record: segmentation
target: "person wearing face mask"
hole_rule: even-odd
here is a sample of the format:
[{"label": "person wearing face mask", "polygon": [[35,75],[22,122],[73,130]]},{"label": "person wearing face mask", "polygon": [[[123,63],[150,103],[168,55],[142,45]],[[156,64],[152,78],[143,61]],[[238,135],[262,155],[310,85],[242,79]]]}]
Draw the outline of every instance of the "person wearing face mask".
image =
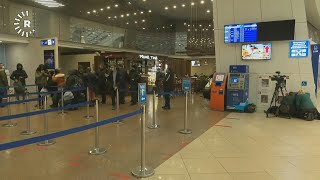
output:
[{"label": "person wearing face mask", "polygon": [[[7,75],[5,72],[4,66],[1,62],[0,64],[0,96],[2,96],[6,95],[7,89],[8,84]],[[0,97],[0,103],[2,103],[2,99],[4,99]],[[5,106],[0,106],[3,107]]]},{"label": "person wearing face mask", "polygon": [[26,86],[26,80],[28,77],[27,73],[26,72],[23,68],[23,65],[19,63],[17,65],[17,70],[16,70],[11,74],[10,79],[14,81],[14,86],[19,86],[21,87],[16,87],[15,90],[17,95],[17,100],[19,100],[19,96],[22,95],[24,100],[25,98],[25,87],[22,86]]},{"label": "person wearing face mask", "polygon": [[[169,93],[173,91],[174,89],[174,74],[171,69],[172,68],[168,68],[165,76],[164,83],[164,91],[165,93]],[[165,106],[161,107],[166,110],[170,110],[171,109],[170,98],[170,94],[166,94],[164,95],[165,101]]]}]

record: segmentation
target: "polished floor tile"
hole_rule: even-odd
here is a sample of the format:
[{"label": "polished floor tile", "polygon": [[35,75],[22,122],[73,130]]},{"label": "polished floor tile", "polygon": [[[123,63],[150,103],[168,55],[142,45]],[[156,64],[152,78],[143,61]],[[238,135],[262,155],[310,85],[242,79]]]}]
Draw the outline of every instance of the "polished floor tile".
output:
[{"label": "polished floor tile", "polygon": [[230,176],[231,175],[227,173],[223,173],[221,174],[190,174],[191,178],[191,180],[232,180],[234,179]]},{"label": "polished floor tile", "polygon": [[205,159],[184,159],[184,162],[187,169],[190,174],[194,174],[217,173],[225,173],[226,171],[222,165],[221,165],[217,159],[213,158],[207,158]]}]

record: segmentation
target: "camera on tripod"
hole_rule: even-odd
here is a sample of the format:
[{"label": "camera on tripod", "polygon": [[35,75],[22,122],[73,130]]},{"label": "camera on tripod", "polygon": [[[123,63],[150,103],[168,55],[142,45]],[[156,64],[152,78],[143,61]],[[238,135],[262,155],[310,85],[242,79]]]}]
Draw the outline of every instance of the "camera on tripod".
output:
[{"label": "camera on tripod", "polygon": [[280,84],[280,87],[284,87],[286,86],[286,82],[287,76],[285,75],[280,75],[281,73],[282,72],[278,71],[277,70],[276,75],[270,76],[271,81],[276,81],[279,86]]},{"label": "camera on tripod", "polygon": [[[287,107],[285,106],[281,106],[281,102],[285,96],[284,90],[285,92],[286,90],[286,81],[288,78],[287,76],[283,75],[282,76],[280,71],[278,71],[277,70],[276,75],[270,76],[271,81],[276,81],[276,86],[273,95],[270,105],[269,109],[266,111],[265,112],[268,118],[269,116],[269,114],[274,114],[272,115],[278,116],[283,112],[284,112],[289,116],[287,117],[291,118],[291,116],[289,112],[287,111]],[[281,95],[282,99],[280,99],[280,97]]]}]

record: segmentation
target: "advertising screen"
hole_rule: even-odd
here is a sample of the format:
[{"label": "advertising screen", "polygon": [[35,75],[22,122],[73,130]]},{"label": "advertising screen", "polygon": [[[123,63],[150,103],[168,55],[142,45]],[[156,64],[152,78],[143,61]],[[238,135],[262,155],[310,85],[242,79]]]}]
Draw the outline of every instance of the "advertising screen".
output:
[{"label": "advertising screen", "polygon": [[253,23],[249,24],[241,24],[231,25],[227,25],[224,27],[225,43],[236,43],[253,42],[257,42],[258,34],[258,27],[257,23]]},{"label": "advertising screen", "polygon": [[224,75],[216,75],[215,81],[218,82],[223,82],[225,77]]},{"label": "advertising screen", "polygon": [[48,69],[55,69],[55,61],[54,50],[44,50],[44,63]]},{"label": "advertising screen", "polygon": [[262,44],[250,44],[242,45],[242,59],[245,60],[270,60],[271,58],[272,51],[272,47],[271,43],[266,43]]},{"label": "advertising screen", "polygon": [[201,66],[200,61],[191,61],[192,68],[193,67],[200,67]]}]

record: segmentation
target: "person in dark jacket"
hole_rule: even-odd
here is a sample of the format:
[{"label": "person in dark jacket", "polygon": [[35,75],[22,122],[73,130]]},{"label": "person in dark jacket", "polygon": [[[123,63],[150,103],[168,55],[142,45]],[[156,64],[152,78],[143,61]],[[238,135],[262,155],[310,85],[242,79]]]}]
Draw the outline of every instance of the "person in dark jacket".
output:
[{"label": "person in dark jacket", "polygon": [[[1,62],[0,65],[0,96],[3,96],[6,95],[7,91],[8,82],[7,78],[7,74],[5,72],[4,66]],[[2,103],[3,98],[1,97],[0,98],[0,103]],[[5,106],[0,106],[3,107]]]},{"label": "person in dark jacket", "polygon": [[119,89],[119,100],[120,104],[125,104],[125,96],[127,89],[128,75],[126,71],[124,69],[122,65],[117,71],[118,71],[116,80],[117,82],[117,86]]},{"label": "person in dark jacket", "polygon": [[102,104],[106,104],[107,90],[107,82],[108,74],[106,68],[104,66],[100,66],[100,68],[97,74],[98,81],[97,88],[98,93],[102,96]]},{"label": "person in dark jacket", "polygon": [[86,72],[84,74],[84,86],[87,87],[88,87],[89,91],[89,100],[92,101],[95,99],[95,94],[96,88],[95,88],[96,86],[95,85],[98,79],[96,75],[95,74],[91,72],[91,68],[89,66],[86,70]]},{"label": "person in dark jacket", "polygon": [[136,105],[138,101],[138,84],[140,80],[140,76],[137,70],[137,67],[136,66],[132,66],[132,70],[131,68],[129,75],[129,80],[131,95],[131,105]]},{"label": "person in dark jacket", "polygon": [[108,91],[109,91],[112,102],[112,109],[115,110],[116,108],[116,91],[118,87],[117,86],[118,82],[117,84],[118,74],[116,67],[114,70],[110,70],[108,78]]},{"label": "person in dark jacket", "polygon": [[158,94],[162,91],[161,90],[162,85],[161,87],[161,85],[164,78],[164,73],[160,71],[162,70],[159,68],[157,70],[156,76],[156,80],[155,82],[156,88],[158,95],[158,97],[161,97],[161,95]]},{"label": "person in dark jacket", "polygon": [[[164,85],[164,91],[165,93],[169,93],[173,91],[174,89],[174,74],[171,69],[172,68],[168,68],[167,71],[166,76],[165,74]],[[166,110],[170,110],[171,109],[170,98],[170,94],[166,94],[164,95],[165,101],[165,106],[161,107]]]},{"label": "person in dark jacket", "polygon": [[[26,80],[28,77],[27,73],[26,72],[23,68],[22,64],[18,63],[17,66],[17,70],[13,71],[13,72],[10,77],[10,79],[14,81],[14,86],[26,86]],[[15,88],[16,94],[18,94],[17,99],[18,101],[21,94],[24,100],[25,98],[25,87],[19,87]]]}]

